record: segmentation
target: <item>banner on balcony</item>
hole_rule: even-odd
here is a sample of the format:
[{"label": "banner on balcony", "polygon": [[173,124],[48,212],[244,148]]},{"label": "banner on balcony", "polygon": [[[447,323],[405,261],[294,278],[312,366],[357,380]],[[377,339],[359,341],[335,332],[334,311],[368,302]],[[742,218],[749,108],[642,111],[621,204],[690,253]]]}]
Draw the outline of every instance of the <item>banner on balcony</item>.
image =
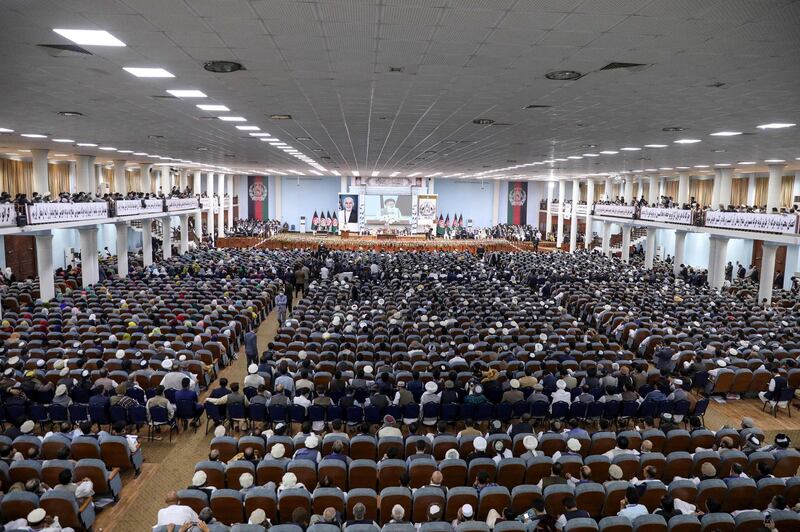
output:
[{"label": "banner on balcony", "polygon": [[258,220],[269,220],[268,207],[268,181],[266,176],[248,176],[248,213],[250,218]]},{"label": "banner on balcony", "polygon": [[528,182],[509,182],[507,218],[507,223],[514,225],[527,225],[527,220]]}]

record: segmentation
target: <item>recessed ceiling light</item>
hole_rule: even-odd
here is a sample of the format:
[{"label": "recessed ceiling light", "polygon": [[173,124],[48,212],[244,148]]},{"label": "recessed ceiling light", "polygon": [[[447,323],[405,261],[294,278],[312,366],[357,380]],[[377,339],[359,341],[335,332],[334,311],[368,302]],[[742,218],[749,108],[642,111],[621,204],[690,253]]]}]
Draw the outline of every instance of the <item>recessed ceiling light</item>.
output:
[{"label": "recessed ceiling light", "polygon": [[581,156],[568,156],[568,159],[578,160],[584,158]]},{"label": "recessed ceiling light", "polygon": [[247,122],[246,118],[239,116],[219,116],[218,118],[223,121],[230,122]]},{"label": "recessed ceiling light", "polygon": [[674,141],[674,143],[679,144],[690,144],[702,142],[701,141],[700,139],[679,139]]},{"label": "recessed ceiling light", "polygon": [[58,113],[60,116],[67,117],[79,117],[83,116],[83,113],[75,111],[62,111]]},{"label": "recessed ceiling light", "polygon": [[721,131],[710,134],[710,136],[728,137],[741,135],[742,133],[743,132],[733,131]]},{"label": "recessed ceiling light", "polygon": [[0,129],[0,133],[13,133],[14,131],[13,129],[1,128]]},{"label": "recessed ceiling light", "polygon": [[793,127],[797,124],[791,123],[769,123],[756,126],[759,129],[779,129]]},{"label": "recessed ceiling light", "polygon": [[182,98],[205,98],[208,96],[200,90],[190,89],[174,89],[165,91],[175,97]]},{"label": "recessed ceiling light", "polygon": [[47,138],[47,135],[41,134],[36,134],[24,133],[26,134],[21,134],[22,137],[33,138]]},{"label": "recessed ceiling light", "polygon": [[118,150],[118,153],[128,154],[129,153],[133,153],[133,150]]},{"label": "recessed ceiling light", "polygon": [[380,172],[376,170],[371,173],[372,178],[373,177],[377,177],[379,173]]},{"label": "recessed ceiling light", "polygon": [[210,111],[216,111],[227,112],[231,110],[225,105],[211,104],[199,104],[195,106],[201,110]]},{"label": "recessed ceiling light", "polygon": [[126,47],[125,43],[118,39],[108,32],[104,30],[90,30],[68,29],[53,29],[53,31],[79,45],[103,46]]},{"label": "recessed ceiling light", "polygon": [[643,147],[647,148],[665,148],[669,145],[661,144],[648,144]]},{"label": "recessed ceiling light", "polygon": [[139,78],[172,78],[176,76],[162,68],[127,67],[122,69]]},{"label": "recessed ceiling light", "polygon": [[676,169],[681,170],[687,170],[691,168],[687,166],[686,166],[677,166]]},{"label": "recessed ceiling light", "polygon": [[147,156],[148,154],[144,152],[134,152],[133,155],[140,156]]},{"label": "recessed ceiling light", "polygon": [[571,80],[576,80],[583,76],[581,73],[573,70],[560,70],[558,71],[552,71],[545,74],[545,77],[550,80],[566,81]]},{"label": "recessed ceiling light", "polygon": [[415,177],[420,175],[422,173],[420,172],[415,172],[410,174],[409,173],[409,177]]},{"label": "recessed ceiling light", "polygon": [[642,148],[634,147],[624,147],[619,150],[621,151],[640,151],[641,149]]},{"label": "recessed ceiling light", "polygon": [[665,170],[663,171],[672,170],[674,169],[671,167],[662,167],[660,168],[658,169],[660,170]]},{"label": "recessed ceiling light", "polygon": [[728,163],[727,163],[715,163],[715,166],[718,167],[727,167],[732,165]]},{"label": "recessed ceiling light", "polygon": [[[261,137],[257,139],[263,142],[269,142],[273,139],[269,138],[265,138]],[[251,135],[253,135],[252,132]]]},{"label": "recessed ceiling light", "polygon": [[98,145],[94,143],[77,143],[77,146],[84,147],[97,147]]},{"label": "recessed ceiling light", "polygon": [[298,137],[296,137],[296,140],[301,141],[310,141],[311,139],[310,137],[302,136]]},{"label": "recessed ceiling light", "polygon": [[51,154],[55,157],[63,157],[68,156],[68,154],[62,153],[53,153],[55,154]]},{"label": "recessed ceiling light", "polygon": [[584,153],[583,156],[586,157],[598,157],[599,155],[600,154],[592,153]]},{"label": "recessed ceiling light", "polygon": [[680,132],[685,130],[687,128],[680,127],[676,127],[672,126],[674,127],[666,127],[662,128],[662,131],[667,132]]},{"label": "recessed ceiling light", "polygon": [[741,165],[754,165],[758,163],[755,161],[741,161],[736,164]]},{"label": "recessed ceiling light", "polygon": [[270,119],[277,120],[288,120],[292,119],[292,115],[288,114],[273,114],[269,116]]},{"label": "recessed ceiling light", "polygon": [[56,139],[52,139],[53,142],[62,143],[72,143],[76,142],[72,139],[58,138]]},{"label": "recessed ceiling light", "polygon": [[479,118],[472,120],[473,124],[480,125],[489,125],[493,124],[496,120],[485,118]]},{"label": "recessed ceiling light", "polygon": [[710,166],[708,165],[695,165],[694,168],[707,168]]},{"label": "recessed ceiling light", "polygon": [[782,159],[781,159],[768,159],[763,162],[770,163],[782,163],[786,161]]},{"label": "recessed ceiling light", "polygon": [[606,155],[611,155],[620,153],[618,151],[610,150],[605,150],[600,152],[600,154]]},{"label": "recessed ceiling light", "polygon": [[395,171],[390,174],[390,177],[395,177],[399,175],[400,173],[399,171]]},{"label": "recessed ceiling light", "polygon": [[659,169],[653,168],[647,168],[643,170],[646,172],[654,172],[658,170]]},{"label": "recessed ceiling light", "polygon": [[99,146],[99,150],[108,151],[114,151],[118,150],[114,147],[105,146],[101,146],[100,148]]},{"label": "recessed ceiling light", "polygon": [[212,60],[204,63],[203,68],[208,71],[216,73],[232,73],[241,70],[245,70],[242,64],[237,62],[224,60]]},{"label": "recessed ceiling light", "polygon": [[360,176],[360,172],[357,170],[356,170],[352,172],[352,175],[356,177],[359,177]]},{"label": "recessed ceiling light", "polygon": [[270,137],[272,136],[268,133],[264,132],[256,132],[252,133],[249,133],[250,136],[257,137]]},{"label": "recessed ceiling light", "polygon": [[557,158],[553,160],[560,162],[563,162],[569,160],[566,158]]},{"label": "recessed ceiling light", "polygon": [[257,126],[249,125],[237,125],[236,128],[243,131],[258,131],[261,129]]}]

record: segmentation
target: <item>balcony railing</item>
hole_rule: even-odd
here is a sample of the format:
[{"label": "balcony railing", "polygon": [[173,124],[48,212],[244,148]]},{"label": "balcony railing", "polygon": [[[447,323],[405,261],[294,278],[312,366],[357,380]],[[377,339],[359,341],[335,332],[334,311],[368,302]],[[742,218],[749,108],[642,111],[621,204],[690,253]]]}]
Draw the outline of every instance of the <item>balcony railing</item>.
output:
[{"label": "balcony railing", "polygon": [[199,208],[199,203],[197,198],[170,198],[166,200],[166,207],[169,212],[181,211],[186,210],[191,210]]},{"label": "balcony railing", "polygon": [[76,203],[39,203],[27,206],[27,224],[41,224],[109,218],[109,205],[104,201],[102,202]]},{"label": "balcony railing", "polygon": [[115,202],[115,211],[117,216],[125,216],[141,214],[145,214],[163,212],[164,208],[163,200],[159,199],[152,199],[140,200],[120,200]]}]

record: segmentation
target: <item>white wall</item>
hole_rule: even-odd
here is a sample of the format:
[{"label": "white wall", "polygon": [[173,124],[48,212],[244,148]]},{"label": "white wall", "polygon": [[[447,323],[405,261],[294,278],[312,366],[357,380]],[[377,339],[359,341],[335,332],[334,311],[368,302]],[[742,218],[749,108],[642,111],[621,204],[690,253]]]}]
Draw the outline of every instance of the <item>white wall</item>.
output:
[{"label": "white wall", "polygon": [[[709,260],[710,241],[708,233],[690,233],[685,238],[684,264],[698,268],[708,268]],[[747,267],[752,261],[752,239],[729,239],[725,262],[731,261],[735,266],[737,261]],[[676,231],[667,229],[657,229],[656,234],[656,245],[663,247],[662,256],[670,255],[674,257],[675,251],[675,235]]]}]

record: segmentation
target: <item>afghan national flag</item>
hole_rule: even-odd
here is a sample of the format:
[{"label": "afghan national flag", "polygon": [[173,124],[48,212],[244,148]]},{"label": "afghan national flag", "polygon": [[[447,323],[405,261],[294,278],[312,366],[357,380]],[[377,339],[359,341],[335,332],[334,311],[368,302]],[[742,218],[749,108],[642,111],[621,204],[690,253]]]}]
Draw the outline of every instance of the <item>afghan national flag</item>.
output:
[{"label": "afghan national flag", "polygon": [[253,175],[248,177],[248,209],[249,217],[256,220],[269,220],[268,205],[268,197],[267,176]]},{"label": "afghan national flag", "polygon": [[445,222],[443,217],[442,214],[440,214],[437,226],[437,230],[436,232],[437,236],[443,236],[445,232]]},{"label": "afghan national flag", "polygon": [[527,202],[528,182],[509,182],[508,204],[507,215],[507,223],[513,225],[527,225]]},{"label": "afghan national flag", "polygon": [[450,218],[449,214],[448,214],[445,220],[445,228],[449,228],[451,227],[450,222]]},{"label": "afghan national flag", "polygon": [[314,213],[311,221],[311,225],[312,231],[316,231],[319,223],[319,218],[316,210]]},{"label": "afghan national flag", "polygon": [[464,227],[463,216],[461,213],[459,216],[458,222],[458,226],[459,228],[463,228]]},{"label": "afghan national flag", "polygon": [[333,219],[330,213],[330,211],[329,210],[326,214],[326,227],[329,232],[332,227],[332,221]]},{"label": "afghan national flag", "polygon": [[331,232],[335,234],[338,233],[338,218],[339,217],[335,216],[336,213],[334,212],[334,216],[332,216],[331,228]]}]

